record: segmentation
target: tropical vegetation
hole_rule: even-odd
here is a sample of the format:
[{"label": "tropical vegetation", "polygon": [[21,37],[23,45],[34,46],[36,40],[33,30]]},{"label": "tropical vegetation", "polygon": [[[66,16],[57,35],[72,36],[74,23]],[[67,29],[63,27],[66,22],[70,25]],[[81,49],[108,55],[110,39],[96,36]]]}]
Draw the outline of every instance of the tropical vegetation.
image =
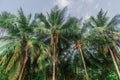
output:
[{"label": "tropical vegetation", "polygon": [[5,11],[0,13],[0,44],[1,42],[0,51],[0,80],[119,80],[120,78],[120,25],[119,27],[120,21],[120,15],[116,15],[112,18],[107,16],[107,12],[105,12],[101,9],[96,16],[91,16],[89,19],[85,20],[81,18],[79,19],[75,17],[71,16],[68,16],[64,13],[66,12],[66,8],[62,9],[56,7],[51,10],[51,12],[46,15],[42,13],[37,13],[33,16],[30,14],[26,15],[21,8],[18,11],[18,15],[13,14]]}]

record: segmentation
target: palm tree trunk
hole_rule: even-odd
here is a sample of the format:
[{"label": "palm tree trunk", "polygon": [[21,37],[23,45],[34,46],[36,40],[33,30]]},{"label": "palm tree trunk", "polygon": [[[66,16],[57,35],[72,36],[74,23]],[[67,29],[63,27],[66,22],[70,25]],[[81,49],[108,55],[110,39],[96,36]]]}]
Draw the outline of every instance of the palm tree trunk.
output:
[{"label": "palm tree trunk", "polygon": [[115,58],[111,49],[110,48],[109,46],[108,48],[109,50],[114,64],[115,68],[119,78],[120,80],[120,72],[117,64]]},{"label": "palm tree trunk", "polygon": [[77,48],[81,56],[84,68],[85,69],[86,79],[87,80],[89,79],[88,73],[86,67],[85,61],[83,55],[83,54],[80,43],[77,43]]},{"label": "palm tree trunk", "polygon": [[52,80],[55,80],[55,75],[56,69],[55,71],[56,65],[56,59],[55,61],[56,57],[56,54],[55,43],[53,43],[53,73]]},{"label": "palm tree trunk", "polygon": [[22,71],[21,69],[20,75],[18,80],[22,80],[22,76],[24,72],[25,68],[28,58],[28,43],[27,41],[25,48],[25,53],[26,51],[25,58],[23,64]]},{"label": "palm tree trunk", "polygon": [[53,67],[52,80],[55,80],[56,74],[55,76],[56,72],[56,67],[57,55],[56,57],[57,52],[56,54],[58,40],[59,38],[59,34],[57,30],[53,30],[53,32],[51,36],[51,42],[53,55]]},{"label": "palm tree trunk", "polygon": [[119,65],[119,61],[118,56],[114,54],[114,55],[117,65]]}]

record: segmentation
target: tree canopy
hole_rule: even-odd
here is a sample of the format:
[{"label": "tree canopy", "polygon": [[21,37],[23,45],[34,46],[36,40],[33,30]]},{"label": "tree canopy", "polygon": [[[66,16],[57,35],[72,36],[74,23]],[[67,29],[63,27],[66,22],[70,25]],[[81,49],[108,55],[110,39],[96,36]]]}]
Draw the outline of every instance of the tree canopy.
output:
[{"label": "tree canopy", "polygon": [[18,15],[12,14],[8,12],[1,12],[0,15],[0,42],[2,42],[0,48],[0,80],[119,80],[120,78],[120,60],[119,62],[120,56],[120,26],[119,28],[120,20],[120,16],[119,14],[110,19],[111,18],[107,16],[107,12],[105,12],[101,9],[96,16],[92,16],[88,19],[84,21],[83,21],[82,17],[81,19],[71,16],[66,16],[66,8],[62,9],[56,7],[53,9],[46,15],[42,13],[37,13],[33,16],[30,14],[26,15],[21,8],[18,11]]}]

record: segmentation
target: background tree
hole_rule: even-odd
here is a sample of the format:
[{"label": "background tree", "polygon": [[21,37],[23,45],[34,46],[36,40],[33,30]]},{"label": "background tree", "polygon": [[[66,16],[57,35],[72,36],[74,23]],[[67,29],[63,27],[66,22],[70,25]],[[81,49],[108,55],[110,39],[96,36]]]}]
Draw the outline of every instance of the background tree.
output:
[{"label": "background tree", "polygon": [[[118,48],[119,46],[118,47],[119,41],[119,35],[120,37],[119,33],[119,29],[117,25],[120,23],[120,15],[117,15],[110,20],[112,21],[108,21],[108,17],[106,17],[106,13],[108,12],[104,13],[102,9],[101,9],[96,18],[92,16],[91,16],[89,24],[90,27],[91,25],[92,29],[90,32],[90,38],[89,36],[90,41],[95,48],[96,46],[96,51],[98,51],[98,53],[103,53],[104,55],[104,60],[105,58],[105,57],[110,56],[105,53],[110,53],[111,56],[115,66],[118,76],[120,77],[120,74],[116,60],[118,59],[118,55],[116,54],[119,54],[117,46]],[[96,42],[98,43],[95,43]]]},{"label": "background tree", "polygon": [[[44,43],[36,37],[34,37],[34,33],[33,29],[35,25],[33,24],[36,22],[29,20],[31,19],[31,15],[30,14],[27,18],[24,14],[21,8],[18,12],[19,14],[19,16],[18,17],[14,15],[12,16],[14,17],[10,17],[11,14],[6,14],[6,17],[4,13],[1,14],[0,23],[0,27],[6,31],[6,34],[3,36],[1,38],[2,41],[6,41],[6,44],[2,46],[1,45],[1,50],[3,50],[1,57],[2,58],[0,62],[1,65],[5,67],[5,74],[7,74],[9,76],[8,79],[20,80],[24,80],[27,74],[31,72],[29,71],[33,69],[34,68],[30,65],[36,62],[36,64],[39,58],[40,58],[42,54],[46,54],[45,50],[44,46],[45,47]],[[29,77],[32,76],[30,73],[28,79],[32,79]]]}]

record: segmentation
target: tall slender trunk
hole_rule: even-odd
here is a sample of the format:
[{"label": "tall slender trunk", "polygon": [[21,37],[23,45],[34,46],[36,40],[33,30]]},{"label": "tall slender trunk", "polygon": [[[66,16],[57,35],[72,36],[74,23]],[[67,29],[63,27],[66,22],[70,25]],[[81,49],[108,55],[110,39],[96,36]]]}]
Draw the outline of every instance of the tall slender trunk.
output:
[{"label": "tall slender trunk", "polygon": [[23,64],[22,69],[20,73],[20,75],[18,79],[18,80],[22,80],[22,78],[25,68],[28,58],[28,43],[27,41],[25,48],[25,56]]},{"label": "tall slender trunk", "polygon": [[117,65],[119,65],[119,60],[117,55],[113,54],[115,58]]},{"label": "tall slender trunk", "polygon": [[86,80],[90,79],[89,78],[86,66],[85,61],[83,55],[83,54],[80,43],[77,43],[77,48],[81,56],[83,64],[85,71],[86,76]]},{"label": "tall slender trunk", "polygon": [[52,72],[53,76],[52,74],[52,80],[55,80],[55,75],[56,69],[55,71],[56,65],[56,54],[55,43],[53,43],[53,74]]},{"label": "tall slender trunk", "polygon": [[114,56],[112,51],[110,47],[108,47],[109,50],[114,64],[115,68],[119,78],[120,80],[120,72],[117,64]]},{"label": "tall slender trunk", "polygon": [[52,80],[55,80],[56,74],[55,76],[56,72],[56,67],[57,55],[56,57],[57,52],[56,54],[58,40],[59,35],[58,30],[53,30],[53,32],[51,36],[51,42],[53,55],[53,67]]}]

